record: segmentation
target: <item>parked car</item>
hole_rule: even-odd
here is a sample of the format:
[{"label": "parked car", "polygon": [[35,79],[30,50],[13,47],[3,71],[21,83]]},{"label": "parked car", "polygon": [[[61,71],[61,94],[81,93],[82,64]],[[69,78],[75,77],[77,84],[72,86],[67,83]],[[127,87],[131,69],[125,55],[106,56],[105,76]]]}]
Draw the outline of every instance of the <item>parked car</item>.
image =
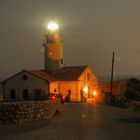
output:
[{"label": "parked car", "polygon": [[48,93],[47,95],[47,99],[51,100],[54,99],[55,99],[54,93]]},{"label": "parked car", "polygon": [[59,98],[62,104],[63,103],[66,101],[66,97],[63,95],[59,93],[60,94],[55,94],[56,98]]},{"label": "parked car", "polygon": [[54,100],[58,98],[59,100],[60,98],[61,103],[62,103],[66,102],[66,98],[67,100],[66,96],[63,95],[59,93],[60,94],[49,93],[47,99]]}]

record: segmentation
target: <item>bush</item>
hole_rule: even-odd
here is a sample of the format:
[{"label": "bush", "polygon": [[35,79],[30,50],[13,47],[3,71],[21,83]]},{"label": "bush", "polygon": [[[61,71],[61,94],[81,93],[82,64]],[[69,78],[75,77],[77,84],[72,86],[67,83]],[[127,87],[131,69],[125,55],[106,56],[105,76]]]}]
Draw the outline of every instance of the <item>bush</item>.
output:
[{"label": "bush", "polygon": [[134,99],[135,97],[135,90],[131,89],[132,88],[127,88],[125,91],[125,97],[128,99]]}]

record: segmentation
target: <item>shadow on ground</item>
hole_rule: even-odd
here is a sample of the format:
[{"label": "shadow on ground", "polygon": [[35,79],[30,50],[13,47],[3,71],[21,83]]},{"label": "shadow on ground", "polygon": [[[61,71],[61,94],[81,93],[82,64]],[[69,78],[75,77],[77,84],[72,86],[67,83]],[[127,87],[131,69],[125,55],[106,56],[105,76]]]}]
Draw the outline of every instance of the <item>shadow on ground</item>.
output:
[{"label": "shadow on ground", "polygon": [[24,124],[26,123],[22,124],[0,124],[0,136],[12,135],[26,133],[33,131],[37,129],[39,129],[48,125],[48,122],[44,121],[46,122],[38,122],[28,123]]},{"label": "shadow on ground", "polygon": [[41,121],[30,122],[26,122],[19,124],[0,124],[0,136],[15,135],[26,133],[30,133],[29,132],[37,130],[48,126],[51,122],[57,115],[62,113],[62,110],[61,112],[57,112],[53,117],[47,120]]},{"label": "shadow on ground", "polygon": [[122,123],[129,123],[127,124],[131,123],[140,124],[140,117],[131,117],[127,118],[120,118],[116,120]]},{"label": "shadow on ground", "polygon": [[61,110],[60,112],[58,112],[51,118],[47,120],[42,121],[28,122],[24,122],[20,124],[0,124],[0,137],[3,136],[1,137],[5,136],[10,135],[8,136],[12,135],[16,135],[21,134],[28,133],[32,131],[34,131],[45,127],[49,127],[48,126],[55,117],[59,114],[59,115],[63,113]]}]

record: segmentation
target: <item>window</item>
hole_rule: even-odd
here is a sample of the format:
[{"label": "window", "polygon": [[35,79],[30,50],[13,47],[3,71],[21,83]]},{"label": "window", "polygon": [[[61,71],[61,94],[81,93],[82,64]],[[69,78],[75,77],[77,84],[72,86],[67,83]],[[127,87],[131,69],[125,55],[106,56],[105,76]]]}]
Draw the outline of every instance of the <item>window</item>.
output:
[{"label": "window", "polygon": [[28,99],[28,89],[23,89],[23,99],[26,100]]},{"label": "window", "polygon": [[16,98],[16,93],[15,89],[11,89],[10,94],[10,98],[13,100],[17,99]]},{"label": "window", "polygon": [[28,76],[27,75],[23,75],[22,78],[22,79],[26,81],[28,78]]},{"label": "window", "polygon": [[90,73],[88,71],[87,76],[87,80],[90,80]]},{"label": "window", "polygon": [[36,100],[40,100],[42,97],[42,90],[40,89],[36,89],[34,95],[34,96]]}]

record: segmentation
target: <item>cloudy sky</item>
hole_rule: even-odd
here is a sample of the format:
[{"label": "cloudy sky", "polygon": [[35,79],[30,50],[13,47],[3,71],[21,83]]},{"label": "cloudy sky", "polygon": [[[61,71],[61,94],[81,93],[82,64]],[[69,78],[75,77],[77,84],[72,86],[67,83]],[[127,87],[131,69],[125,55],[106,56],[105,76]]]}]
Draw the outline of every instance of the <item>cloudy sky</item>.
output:
[{"label": "cloudy sky", "polygon": [[0,0],[0,77],[6,77],[18,72],[23,68],[28,69],[42,69],[44,65],[44,55],[41,50],[45,32],[46,31],[45,24],[53,17],[60,24],[60,28],[64,39],[64,60],[66,65],[89,65],[92,69],[98,76],[110,74],[112,52],[115,51],[115,72],[117,75],[126,74],[139,74],[140,70],[140,0]]}]

